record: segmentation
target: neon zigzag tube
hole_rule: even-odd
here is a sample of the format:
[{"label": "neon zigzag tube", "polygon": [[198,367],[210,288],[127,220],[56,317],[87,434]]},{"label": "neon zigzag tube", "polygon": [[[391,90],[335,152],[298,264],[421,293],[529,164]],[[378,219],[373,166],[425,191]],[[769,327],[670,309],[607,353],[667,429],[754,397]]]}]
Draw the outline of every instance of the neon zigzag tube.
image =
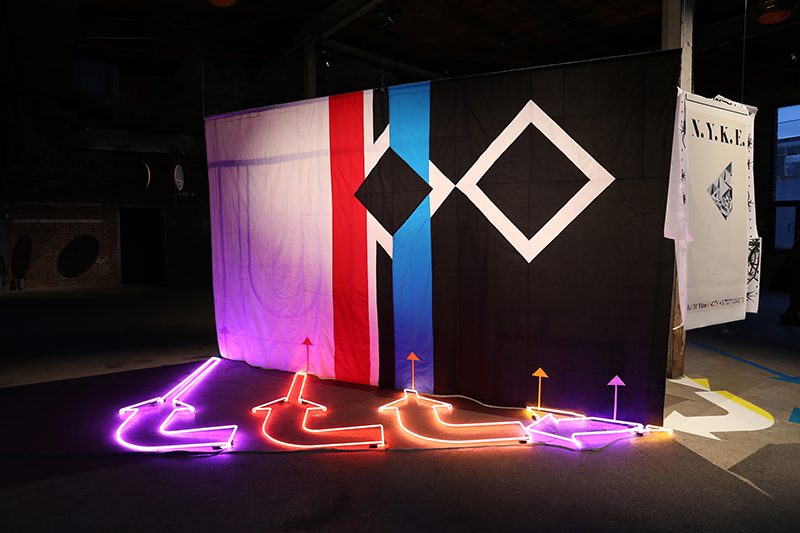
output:
[{"label": "neon zigzag tube", "polygon": [[[166,429],[178,413],[192,413],[196,411],[195,407],[181,400],[181,397],[187,394],[205,378],[220,363],[221,359],[217,357],[212,357],[205,362],[164,395],[153,398],[119,409],[119,415],[128,415],[116,430],[115,437],[119,444],[134,451],[147,452],[164,452],[180,450],[207,449],[224,450],[232,447],[234,437],[238,429],[238,425],[227,425],[177,430]],[[148,446],[135,444],[126,440],[124,434],[127,428],[143,407],[150,406],[158,406],[166,403],[171,400],[173,409],[158,428],[160,434],[170,437],[179,437],[183,435],[198,435],[217,432],[228,431],[227,439],[196,442],[185,442],[181,444]]]},{"label": "neon zigzag tube", "polygon": [[[320,429],[308,428],[307,423],[309,413],[313,411],[327,412],[328,407],[303,398],[303,393],[307,379],[307,373],[300,371],[295,374],[286,395],[255,407],[251,409],[251,413],[266,412],[262,428],[262,432],[267,439],[276,444],[288,447],[303,449],[336,448],[358,446],[366,446],[385,447],[384,428],[382,424],[348,426]],[[291,443],[280,440],[271,435],[267,429],[268,420],[272,411],[272,406],[279,403],[288,403],[295,388],[299,376],[303,376],[298,395],[299,403],[313,405],[304,412],[302,424],[302,430],[314,434],[321,434],[332,433],[350,430],[371,429],[380,429],[380,439],[348,442],[334,442],[319,444],[303,444]]]},{"label": "neon zigzag tube", "polygon": [[[634,435],[655,432],[664,432],[672,435],[672,430],[658,426],[618,420],[614,420],[601,417],[593,417],[571,412],[545,408],[535,409],[529,405],[528,411],[537,419],[525,428],[530,433],[540,435],[549,439],[559,440],[571,444],[580,450],[584,446],[580,439],[582,437],[624,434]],[[591,421],[626,426],[620,429],[597,430],[572,432],[569,437],[534,428],[549,420],[553,421],[557,426],[560,422]],[[553,413],[569,415],[562,418],[556,418]],[[540,418],[535,411],[548,412]]]}]

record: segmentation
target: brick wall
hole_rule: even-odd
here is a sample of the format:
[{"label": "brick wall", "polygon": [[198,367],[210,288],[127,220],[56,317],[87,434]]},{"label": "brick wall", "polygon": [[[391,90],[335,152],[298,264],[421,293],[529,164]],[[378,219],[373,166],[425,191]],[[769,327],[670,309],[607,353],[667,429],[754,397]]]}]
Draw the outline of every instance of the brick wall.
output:
[{"label": "brick wall", "polygon": [[[9,271],[22,268],[23,272],[9,272],[9,277],[22,274],[25,279],[25,288],[104,286],[119,284],[119,272],[116,209],[99,203],[84,203],[30,202],[15,205],[10,209],[7,224],[8,243],[6,247],[6,263]],[[98,245],[97,254],[87,253],[75,259],[88,268],[78,274],[75,269],[63,268],[59,272],[59,258],[62,264],[69,260],[67,245],[83,235],[90,235],[97,239]],[[25,260],[27,255],[24,244],[25,239],[30,239],[30,251],[29,260]]]},{"label": "brick wall", "polygon": [[[185,169],[186,181],[183,195],[178,195],[173,183],[173,170],[179,159],[177,155],[95,150],[56,150],[30,163],[23,159],[12,165],[7,176],[7,200],[3,208],[4,241],[0,250],[4,255],[10,279],[15,246],[22,240],[30,238],[30,260],[25,273],[25,288],[94,287],[120,284],[119,208],[123,206],[160,207],[164,213],[165,263],[165,279],[171,283],[210,284],[211,280],[207,173],[204,156],[183,156],[179,160]],[[90,237],[77,238],[89,235],[96,239],[97,252],[95,260],[88,264],[80,264],[82,259],[93,255],[76,244],[95,243]],[[73,268],[59,269],[59,261],[71,258]],[[151,181],[148,188],[143,160],[151,169]]]}]

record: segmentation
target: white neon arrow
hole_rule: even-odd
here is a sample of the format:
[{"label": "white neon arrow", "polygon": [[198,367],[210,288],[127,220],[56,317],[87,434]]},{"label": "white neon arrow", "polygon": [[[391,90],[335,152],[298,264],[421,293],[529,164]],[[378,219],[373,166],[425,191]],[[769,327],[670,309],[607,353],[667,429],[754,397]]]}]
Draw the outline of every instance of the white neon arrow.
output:
[{"label": "white neon arrow", "polygon": [[719,432],[742,431],[754,431],[768,428],[774,424],[774,418],[769,413],[747,401],[726,391],[695,391],[696,394],[727,411],[726,415],[710,416],[695,416],[687,417],[676,411],[669,414],[664,421],[664,426],[671,429],[712,439],[719,440],[713,433]]}]

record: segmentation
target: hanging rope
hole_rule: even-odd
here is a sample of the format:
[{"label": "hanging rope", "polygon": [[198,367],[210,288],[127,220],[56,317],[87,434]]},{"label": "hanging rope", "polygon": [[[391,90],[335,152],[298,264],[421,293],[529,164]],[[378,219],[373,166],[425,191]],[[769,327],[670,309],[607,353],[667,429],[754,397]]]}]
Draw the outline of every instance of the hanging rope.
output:
[{"label": "hanging rope", "polygon": [[204,119],[206,115],[205,106],[205,53],[203,53],[201,57],[201,89],[202,109],[202,113]]}]

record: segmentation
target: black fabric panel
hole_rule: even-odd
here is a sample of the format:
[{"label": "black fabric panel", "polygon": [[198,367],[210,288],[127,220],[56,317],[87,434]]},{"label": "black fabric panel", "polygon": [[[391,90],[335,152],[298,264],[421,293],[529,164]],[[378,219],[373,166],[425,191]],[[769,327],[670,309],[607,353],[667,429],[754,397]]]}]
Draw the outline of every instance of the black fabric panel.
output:
[{"label": "black fabric panel", "polygon": [[[455,189],[432,218],[436,392],[465,394],[494,403],[518,404],[535,401],[536,381],[530,374],[540,366],[551,376],[543,382],[543,404],[557,407],[582,409],[596,415],[611,415],[614,390],[605,384],[617,373],[628,384],[619,391],[619,417],[660,424],[663,414],[665,368],[671,298],[673,260],[671,243],[662,237],[679,58],[674,51],[431,84],[431,161],[456,183],[530,98],[617,179],[529,264],[462,193]],[[534,128],[536,134],[526,134],[498,160],[499,168],[490,170],[478,185],[521,230],[531,236],[586,180],[563,164],[560,152]],[[498,194],[498,185],[509,186]]]},{"label": "black fabric panel", "polygon": [[389,123],[389,100],[388,91],[384,89],[375,89],[373,92],[373,142],[376,141],[383,132]]},{"label": "black fabric panel", "polygon": [[377,248],[376,261],[376,282],[377,290],[379,350],[379,387],[395,388],[394,330],[393,305],[392,260],[382,247],[376,243]]},{"label": "black fabric panel", "polygon": [[[518,113],[530,98],[530,70],[481,77],[431,82],[431,109],[430,158],[444,174],[456,184],[477,158]],[[447,99],[447,94],[453,95],[451,99]]]}]

